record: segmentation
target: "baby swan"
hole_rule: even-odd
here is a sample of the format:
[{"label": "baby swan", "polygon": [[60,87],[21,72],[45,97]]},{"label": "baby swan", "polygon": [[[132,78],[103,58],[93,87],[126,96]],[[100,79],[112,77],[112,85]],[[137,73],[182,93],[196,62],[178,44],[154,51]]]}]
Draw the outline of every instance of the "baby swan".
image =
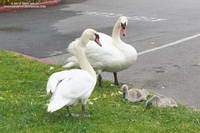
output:
[{"label": "baby swan", "polygon": [[123,98],[131,102],[138,102],[142,101],[147,100],[147,95],[148,97],[149,93],[147,90],[143,89],[128,89],[128,85],[124,84],[125,85],[121,85],[123,86],[121,87],[123,91]]},{"label": "baby swan", "polygon": [[178,106],[175,100],[174,99],[169,97],[163,96],[162,95],[160,96],[154,95],[156,96],[154,96],[146,102],[146,107],[154,106],[155,107],[177,107]]}]

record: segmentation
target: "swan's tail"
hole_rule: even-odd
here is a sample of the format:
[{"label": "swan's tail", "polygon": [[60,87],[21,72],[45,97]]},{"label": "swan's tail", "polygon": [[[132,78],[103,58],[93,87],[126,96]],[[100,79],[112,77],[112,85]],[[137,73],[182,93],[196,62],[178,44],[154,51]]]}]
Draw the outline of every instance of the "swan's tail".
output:
[{"label": "swan's tail", "polygon": [[76,66],[76,63],[74,62],[70,62],[66,64],[62,67],[67,68],[72,68]]},{"label": "swan's tail", "polygon": [[78,67],[79,65],[78,61],[76,57],[72,56],[71,58],[70,56],[67,60],[68,63],[63,66],[65,68],[69,68]]},{"label": "swan's tail", "polygon": [[48,107],[47,111],[50,112],[54,112],[60,109],[66,105],[66,102],[63,100],[53,100],[48,104]]}]

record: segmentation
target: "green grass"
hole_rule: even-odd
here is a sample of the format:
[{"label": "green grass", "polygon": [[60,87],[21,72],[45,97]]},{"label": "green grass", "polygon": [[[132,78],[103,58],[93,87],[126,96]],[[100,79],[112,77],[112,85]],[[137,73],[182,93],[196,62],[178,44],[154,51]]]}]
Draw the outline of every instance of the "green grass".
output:
[{"label": "green grass", "polygon": [[[55,67],[54,71],[60,70],[60,67],[51,65],[44,64],[21,57],[14,54],[3,51],[0,51],[0,133],[17,133],[21,132],[30,133],[84,133],[156,133],[200,133],[200,112],[194,110],[181,105],[177,108],[155,108],[145,109],[145,102],[139,103],[129,103],[121,98],[120,89],[119,87],[111,85],[109,81],[104,81],[105,87],[104,89],[96,88],[90,98],[88,111],[91,115],[91,118],[78,118],[66,117],[67,110],[65,108],[53,113],[48,113],[46,104],[49,102],[50,96],[47,96],[45,88],[48,77],[52,72],[49,67]],[[71,110],[76,113],[80,113],[80,105],[77,105]]]}]

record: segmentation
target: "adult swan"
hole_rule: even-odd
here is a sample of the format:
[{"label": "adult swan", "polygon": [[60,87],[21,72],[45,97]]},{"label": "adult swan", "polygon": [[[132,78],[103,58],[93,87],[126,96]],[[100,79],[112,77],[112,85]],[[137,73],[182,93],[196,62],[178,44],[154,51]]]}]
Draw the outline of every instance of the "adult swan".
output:
[{"label": "adult swan", "polygon": [[[102,48],[96,46],[95,42],[89,41],[90,46],[88,44],[86,50],[86,54],[87,56],[89,61],[99,75],[99,85],[102,86],[101,81],[101,77],[100,73],[103,71],[109,72],[113,72],[114,76],[114,82],[117,86],[119,83],[118,84],[117,72],[118,72],[128,68],[129,67],[133,64],[133,62],[137,60],[137,54],[138,56],[136,49],[132,46],[122,41],[120,37],[120,33],[122,33],[124,37],[125,36],[127,29],[128,20],[126,16],[121,16],[117,21],[114,26],[112,34],[112,37],[109,36],[103,33],[99,33],[100,37],[100,40],[102,44]],[[78,62],[75,56],[74,56],[68,58],[67,62],[69,62],[63,67],[69,68],[79,66]],[[68,51],[73,55],[73,44],[72,44],[68,46]]]},{"label": "adult swan", "polygon": [[52,92],[53,95],[48,106],[48,112],[53,112],[58,110],[65,106],[67,106],[69,115],[73,115],[69,110],[69,106],[81,101],[82,105],[82,111],[85,112],[86,108],[86,104],[89,97],[94,89],[96,82],[96,77],[97,77],[96,73],[93,68],[88,61],[86,56],[85,53],[85,48],[88,43],[89,39],[90,40],[97,42],[95,44],[101,45],[99,41],[99,36],[97,32],[91,29],[86,29],[82,34],[80,38],[75,40],[70,44],[74,44],[73,52],[77,59],[78,59],[80,66],[81,69],[74,69],[58,72],[51,75],[48,81],[47,86],[47,93]]}]

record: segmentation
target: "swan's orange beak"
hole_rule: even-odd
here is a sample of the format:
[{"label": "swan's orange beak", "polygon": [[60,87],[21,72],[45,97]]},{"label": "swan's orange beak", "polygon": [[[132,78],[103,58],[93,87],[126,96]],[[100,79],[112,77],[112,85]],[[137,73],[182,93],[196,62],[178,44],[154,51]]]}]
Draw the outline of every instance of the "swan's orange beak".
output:
[{"label": "swan's orange beak", "polygon": [[95,41],[101,48],[102,46],[102,45],[98,37],[97,39],[96,37]]},{"label": "swan's orange beak", "polygon": [[121,33],[124,37],[126,35],[128,31],[127,32],[127,28],[121,28]]}]

